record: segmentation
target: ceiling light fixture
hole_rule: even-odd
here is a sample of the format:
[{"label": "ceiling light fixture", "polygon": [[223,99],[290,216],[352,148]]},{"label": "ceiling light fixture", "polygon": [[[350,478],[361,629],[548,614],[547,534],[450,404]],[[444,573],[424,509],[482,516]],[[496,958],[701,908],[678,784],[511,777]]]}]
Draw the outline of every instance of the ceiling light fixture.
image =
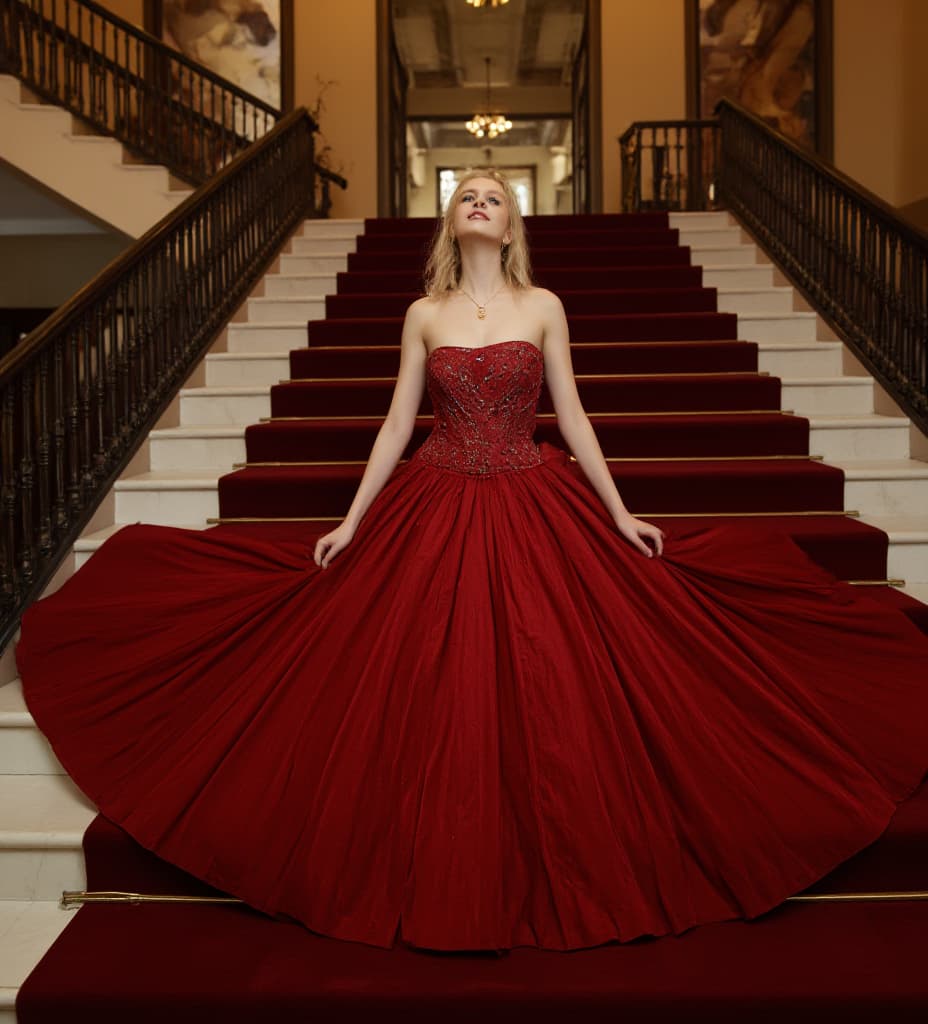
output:
[{"label": "ceiling light fixture", "polygon": [[[512,123],[504,114],[491,114],[490,71],[490,58],[486,56],[486,113],[476,113],[471,121],[466,122],[466,129],[477,138],[487,137],[493,139],[512,129]],[[468,2],[476,2],[476,0],[468,0]]]},{"label": "ceiling light fixture", "polygon": [[496,7],[504,5],[510,1],[508,0],[467,0],[467,3],[477,8],[483,7],[488,5],[495,8]]}]

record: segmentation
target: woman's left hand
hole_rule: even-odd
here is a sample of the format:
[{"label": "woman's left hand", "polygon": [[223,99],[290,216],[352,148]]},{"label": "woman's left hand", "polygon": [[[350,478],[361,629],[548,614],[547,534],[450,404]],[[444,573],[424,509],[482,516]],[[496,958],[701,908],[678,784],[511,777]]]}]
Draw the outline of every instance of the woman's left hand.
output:
[{"label": "woman's left hand", "polygon": [[658,527],[629,515],[617,519],[616,524],[621,535],[631,542],[636,548],[648,557],[662,554],[664,534]]}]

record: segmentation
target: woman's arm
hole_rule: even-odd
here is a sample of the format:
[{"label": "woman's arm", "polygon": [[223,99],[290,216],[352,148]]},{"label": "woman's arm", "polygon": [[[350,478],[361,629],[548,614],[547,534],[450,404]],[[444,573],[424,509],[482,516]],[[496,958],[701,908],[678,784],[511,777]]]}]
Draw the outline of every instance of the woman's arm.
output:
[{"label": "woman's arm", "polygon": [[[658,528],[635,518],[625,506],[617,489],[595,433],[578,395],[569,348],[569,332],[565,313],[560,299],[550,291],[538,289],[539,301],[544,329],[544,353],[546,382],[554,407],[560,432],[587,478],[600,498],[622,534],[646,555],[662,554],[663,533]],[[654,551],[646,542],[647,538],[654,543]]]},{"label": "woman's arm", "polygon": [[389,410],[376,438],[358,488],[343,522],[334,530],[317,541],[314,554],[315,563],[325,568],[333,557],[350,542],[362,518],[393,472],[412,436],[425,385],[426,348],[423,333],[425,298],[411,304],[407,311],[402,334],[400,366]]}]

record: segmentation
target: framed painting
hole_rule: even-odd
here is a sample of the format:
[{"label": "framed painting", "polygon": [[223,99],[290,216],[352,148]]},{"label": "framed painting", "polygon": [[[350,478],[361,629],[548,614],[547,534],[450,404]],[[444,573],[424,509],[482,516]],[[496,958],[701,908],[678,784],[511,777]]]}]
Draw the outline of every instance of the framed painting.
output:
[{"label": "framed painting", "polygon": [[276,109],[287,113],[293,107],[293,0],[145,0],[145,21],[147,30],[168,45]]},{"label": "framed painting", "polygon": [[830,160],[833,152],[833,110],[832,87],[833,0],[686,0],[687,90],[687,117],[711,119],[717,102],[724,97],[736,101],[790,139]]}]

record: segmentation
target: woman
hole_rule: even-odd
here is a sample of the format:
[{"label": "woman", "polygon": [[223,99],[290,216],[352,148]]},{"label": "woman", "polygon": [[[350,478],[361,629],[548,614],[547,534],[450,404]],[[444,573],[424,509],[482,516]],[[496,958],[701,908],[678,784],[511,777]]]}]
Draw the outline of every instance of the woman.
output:
[{"label": "woman", "polygon": [[[877,838],[928,768],[928,695],[923,680],[928,641],[904,616],[884,609],[814,565],[786,537],[759,545],[749,529],[706,529],[670,537],[625,510],[576,394],[563,309],[554,294],[531,286],[522,224],[510,186],[497,172],[483,171],[464,179],[450,201],[428,266],[429,293],[407,311],[396,393],[347,516],[308,551],[304,538],[219,529],[205,533],[136,525],[119,531],[61,591],[28,610],[18,654],[27,702],[69,773],[104,813],[158,855],[267,913],[293,917],[319,933],[390,948],[396,940],[427,949],[499,950],[524,945],[563,950],[682,932],[697,924],[763,914]],[[579,471],[557,447],[531,440],[543,376]],[[408,461],[396,469],[426,385],[436,414],[432,433]]]}]

